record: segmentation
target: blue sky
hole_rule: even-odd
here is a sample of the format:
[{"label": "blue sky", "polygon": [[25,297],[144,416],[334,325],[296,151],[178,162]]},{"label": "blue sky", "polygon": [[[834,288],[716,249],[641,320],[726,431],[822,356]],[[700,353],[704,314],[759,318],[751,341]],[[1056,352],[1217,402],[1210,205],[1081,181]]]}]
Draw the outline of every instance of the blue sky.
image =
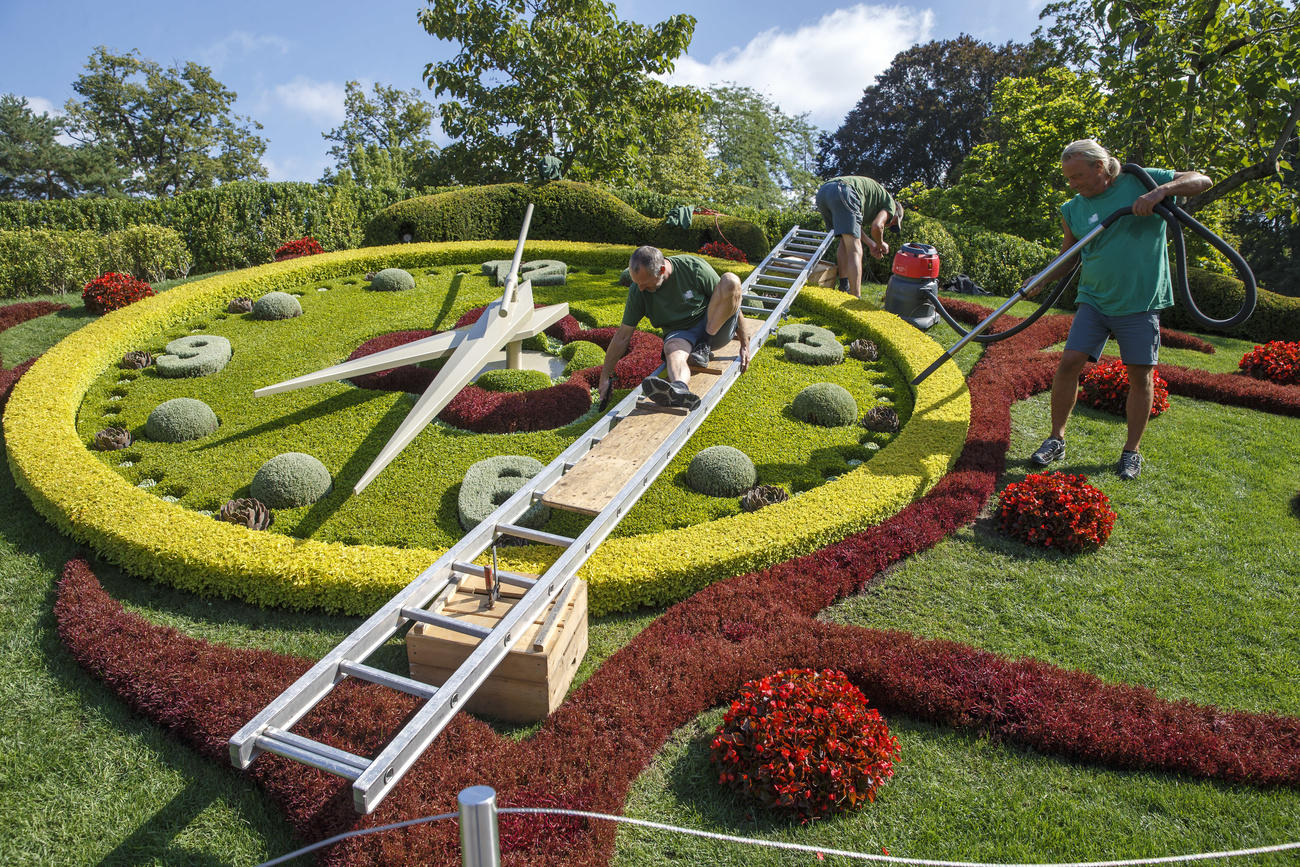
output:
[{"label": "blue sky", "polygon": [[[273,180],[316,180],[328,163],[321,133],[341,123],[345,81],[351,80],[420,89],[433,102],[421,78],[425,64],[451,55],[452,47],[426,34],[416,21],[421,0],[319,0],[313,3],[236,0],[197,3],[186,0],[118,0],[110,3],[0,0],[0,92],[23,95],[37,111],[60,112],[93,49],[102,43],[118,53],[137,48],[143,56],[168,66],[193,60],[211,67],[218,80],[238,94],[236,112],[260,122],[269,145],[263,161]],[[669,0],[624,0],[616,3],[620,17],[650,24],[682,11],[699,20],[688,56],[679,60],[672,80],[702,86],[730,81],[763,91],[790,114],[807,112],[817,126],[834,130],[863,90],[899,51],[915,43],[967,34],[995,43],[1026,39],[1037,25],[1042,0],[915,0],[908,4],[859,4],[813,0],[727,0],[700,4]],[[434,140],[446,141],[436,128]]]}]

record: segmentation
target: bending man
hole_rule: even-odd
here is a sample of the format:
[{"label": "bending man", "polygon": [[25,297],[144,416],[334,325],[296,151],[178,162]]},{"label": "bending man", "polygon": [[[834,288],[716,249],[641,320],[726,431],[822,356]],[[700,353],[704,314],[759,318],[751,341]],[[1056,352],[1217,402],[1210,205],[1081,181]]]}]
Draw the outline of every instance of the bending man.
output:
[{"label": "bending man", "polygon": [[[1078,306],[1053,382],[1051,396],[1051,433],[1030,459],[1042,467],[1065,456],[1065,428],[1076,401],[1081,372],[1086,362],[1099,360],[1110,335],[1114,335],[1130,381],[1126,405],[1127,437],[1116,468],[1121,479],[1135,479],[1143,469],[1140,442],[1151,413],[1160,338],[1158,311],[1173,305],[1173,292],[1168,270],[1165,221],[1154,213],[1154,206],[1167,197],[1193,195],[1210,187],[1213,181],[1198,172],[1151,168],[1146,170],[1159,187],[1149,192],[1135,176],[1121,172],[1120,162],[1093,139],[1072,142],[1063,152],[1061,166],[1067,183],[1078,194],[1060,207],[1064,235],[1062,253],[1113,211],[1131,205],[1134,214],[1119,219],[1081,249],[1082,266],[1078,286]],[[1074,257],[1056,268],[1057,277],[1073,265]]]},{"label": "bending man", "polygon": [[[859,176],[844,176],[827,180],[817,191],[815,201],[827,228],[840,237],[836,255],[838,279],[836,288],[860,298],[863,267],[863,244],[872,257],[880,259],[889,254],[889,245],[883,240],[883,230],[890,226],[901,235],[903,209],[881,184],[870,178]],[[865,238],[861,237],[863,228],[867,230]]]},{"label": "bending man", "polygon": [[616,363],[627,351],[634,329],[643,317],[665,334],[663,351],[667,369],[667,380],[649,376],[641,385],[644,395],[659,405],[695,409],[700,398],[689,390],[689,365],[705,366],[714,352],[736,337],[740,340],[740,361],[742,373],[749,365],[749,334],[740,310],[742,291],[740,278],[729,272],[719,276],[712,266],[698,256],[688,254],[666,257],[655,247],[643,246],[634,251],[628,264],[632,281],[621,322],[606,352],[598,389],[602,401],[609,395]]}]

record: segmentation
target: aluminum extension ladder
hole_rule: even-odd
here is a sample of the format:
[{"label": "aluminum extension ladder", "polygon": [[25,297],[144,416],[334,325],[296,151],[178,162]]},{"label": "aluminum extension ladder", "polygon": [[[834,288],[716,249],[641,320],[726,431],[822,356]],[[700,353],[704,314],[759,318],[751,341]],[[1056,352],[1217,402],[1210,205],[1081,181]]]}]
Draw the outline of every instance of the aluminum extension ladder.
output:
[{"label": "aluminum extension ladder", "polygon": [[[527,509],[604,437],[618,420],[638,408],[639,388],[628,395],[565,450],[239,730],[228,742],[233,765],[245,769],[264,750],[351,780],[355,810],[369,814],[404,775],[465,702],[505,658],[520,630],[526,628],[553,601],[557,601],[536,637],[534,646],[543,642],[575,589],[576,573],[709,414],[740,374],[738,363],[731,363],[695,410],[690,412],[575,539],[524,527],[516,523]],[[290,728],[348,676],[378,684],[424,699],[423,704],[377,755],[368,759],[293,733]],[[496,580],[526,590],[510,611],[491,630],[437,613],[441,606],[467,577],[484,575],[485,569],[472,563],[504,535],[556,546],[564,551],[540,577],[501,571]],[[766,319],[751,337],[750,350],[755,353],[781,320],[834,236],[830,233],[804,230],[794,227],[743,282],[743,313]],[[442,686],[436,687],[364,664],[378,648],[417,622],[434,625],[479,639],[476,647]]]}]

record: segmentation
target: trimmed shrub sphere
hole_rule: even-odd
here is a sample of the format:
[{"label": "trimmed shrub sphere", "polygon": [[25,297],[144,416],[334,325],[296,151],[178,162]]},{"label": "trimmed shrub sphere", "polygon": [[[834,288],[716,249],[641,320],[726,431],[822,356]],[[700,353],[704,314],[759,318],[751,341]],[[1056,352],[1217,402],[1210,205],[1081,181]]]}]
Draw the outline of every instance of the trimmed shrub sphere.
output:
[{"label": "trimmed shrub sphere", "polygon": [[408,272],[399,268],[387,268],[378,272],[371,281],[369,288],[376,291],[401,291],[413,289],[415,285],[414,277]]},{"label": "trimmed shrub sphere", "polygon": [[312,504],[325,496],[332,489],[332,479],[328,470],[318,459],[305,453],[291,452],[278,455],[264,463],[254,476],[250,488],[251,496],[272,508],[289,508]]},{"label": "trimmed shrub sphere", "polygon": [[201,438],[215,431],[220,424],[214,412],[205,402],[192,398],[181,397],[169,400],[159,405],[149,414],[145,426],[145,435],[151,440],[163,442],[181,442]]},{"label": "trimmed shrub sphere", "polygon": [[827,427],[834,427],[854,424],[857,420],[858,412],[856,401],[848,390],[836,383],[816,383],[806,387],[795,396],[791,408],[792,414],[799,420]]},{"label": "trimmed shrub sphere", "polygon": [[[501,455],[474,463],[465,474],[458,496],[458,517],[462,527],[467,530],[476,526],[521,488],[525,482],[543,469],[541,462],[529,456]],[[537,501],[514,523],[535,529],[542,527],[550,518],[550,508]]]},{"label": "trimmed shrub sphere", "polygon": [[567,362],[564,373],[569,376],[576,371],[602,365],[605,359],[605,350],[597,344],[583,340],[578,340],[564,345],[561,349],[561,355]]},{"label": "trimmed shrub sphere", "polygon": [[790,324],[778,329],[775,335],[776,345],[784,347],[786,359],[799,363],[813,365],[830,365],[840,363],[843,359],[844,347],[830,330],[817,326],[806,324]]},{"label": "trimmed shrub sphere", "polygon": [[485,371],[473,383],[484,390],[495,392],[516,392],[533,391],[551,387],[553,384],[548,374],[542,371],[526,369],[515,370],[511,369],[496,369]]},{"label": "trimmed shrub sphere", "polygon": [[297,298],[289,293],[275,291],[266,294],[253,303],[251,311],[253,318],[261,320],[279,320],[293,318],[302,315],[302,308]]},{"label": "trimmed shrub sphere", "polygon": [[691,460],[686,472],[686,484],[695,491],[711,496],[734,497],[754,486],[757,480],[757,473],[753,462],[745,453],[731,446],[717,445],[702,450]]}]

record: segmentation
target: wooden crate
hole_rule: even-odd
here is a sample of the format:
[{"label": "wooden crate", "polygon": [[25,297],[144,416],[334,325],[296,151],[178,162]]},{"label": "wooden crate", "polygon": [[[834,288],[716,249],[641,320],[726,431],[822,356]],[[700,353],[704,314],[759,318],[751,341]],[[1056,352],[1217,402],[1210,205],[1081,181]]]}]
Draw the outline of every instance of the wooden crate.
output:
[{"label": "wooden crate", "polygon": [[[504,660],[464,705],[470,712],[512,722],[534,722],[545,718],[562,702],[588,646],[587,597],[586,582],[579,580],[571,597],[540,651],[532,650],[533,641],[551,606],[544,610],[522,634]],[[407,634],[406,640],[411,677],[429,684],[442,685],[478,644],[475,638],[432,625],[416,624]],[[459,589],[439,612],[445,615],[490,628],[508,613],[523,591],[504,586],[499,600],[491,607],[485,606],[487,595],[481,587]]]}]

